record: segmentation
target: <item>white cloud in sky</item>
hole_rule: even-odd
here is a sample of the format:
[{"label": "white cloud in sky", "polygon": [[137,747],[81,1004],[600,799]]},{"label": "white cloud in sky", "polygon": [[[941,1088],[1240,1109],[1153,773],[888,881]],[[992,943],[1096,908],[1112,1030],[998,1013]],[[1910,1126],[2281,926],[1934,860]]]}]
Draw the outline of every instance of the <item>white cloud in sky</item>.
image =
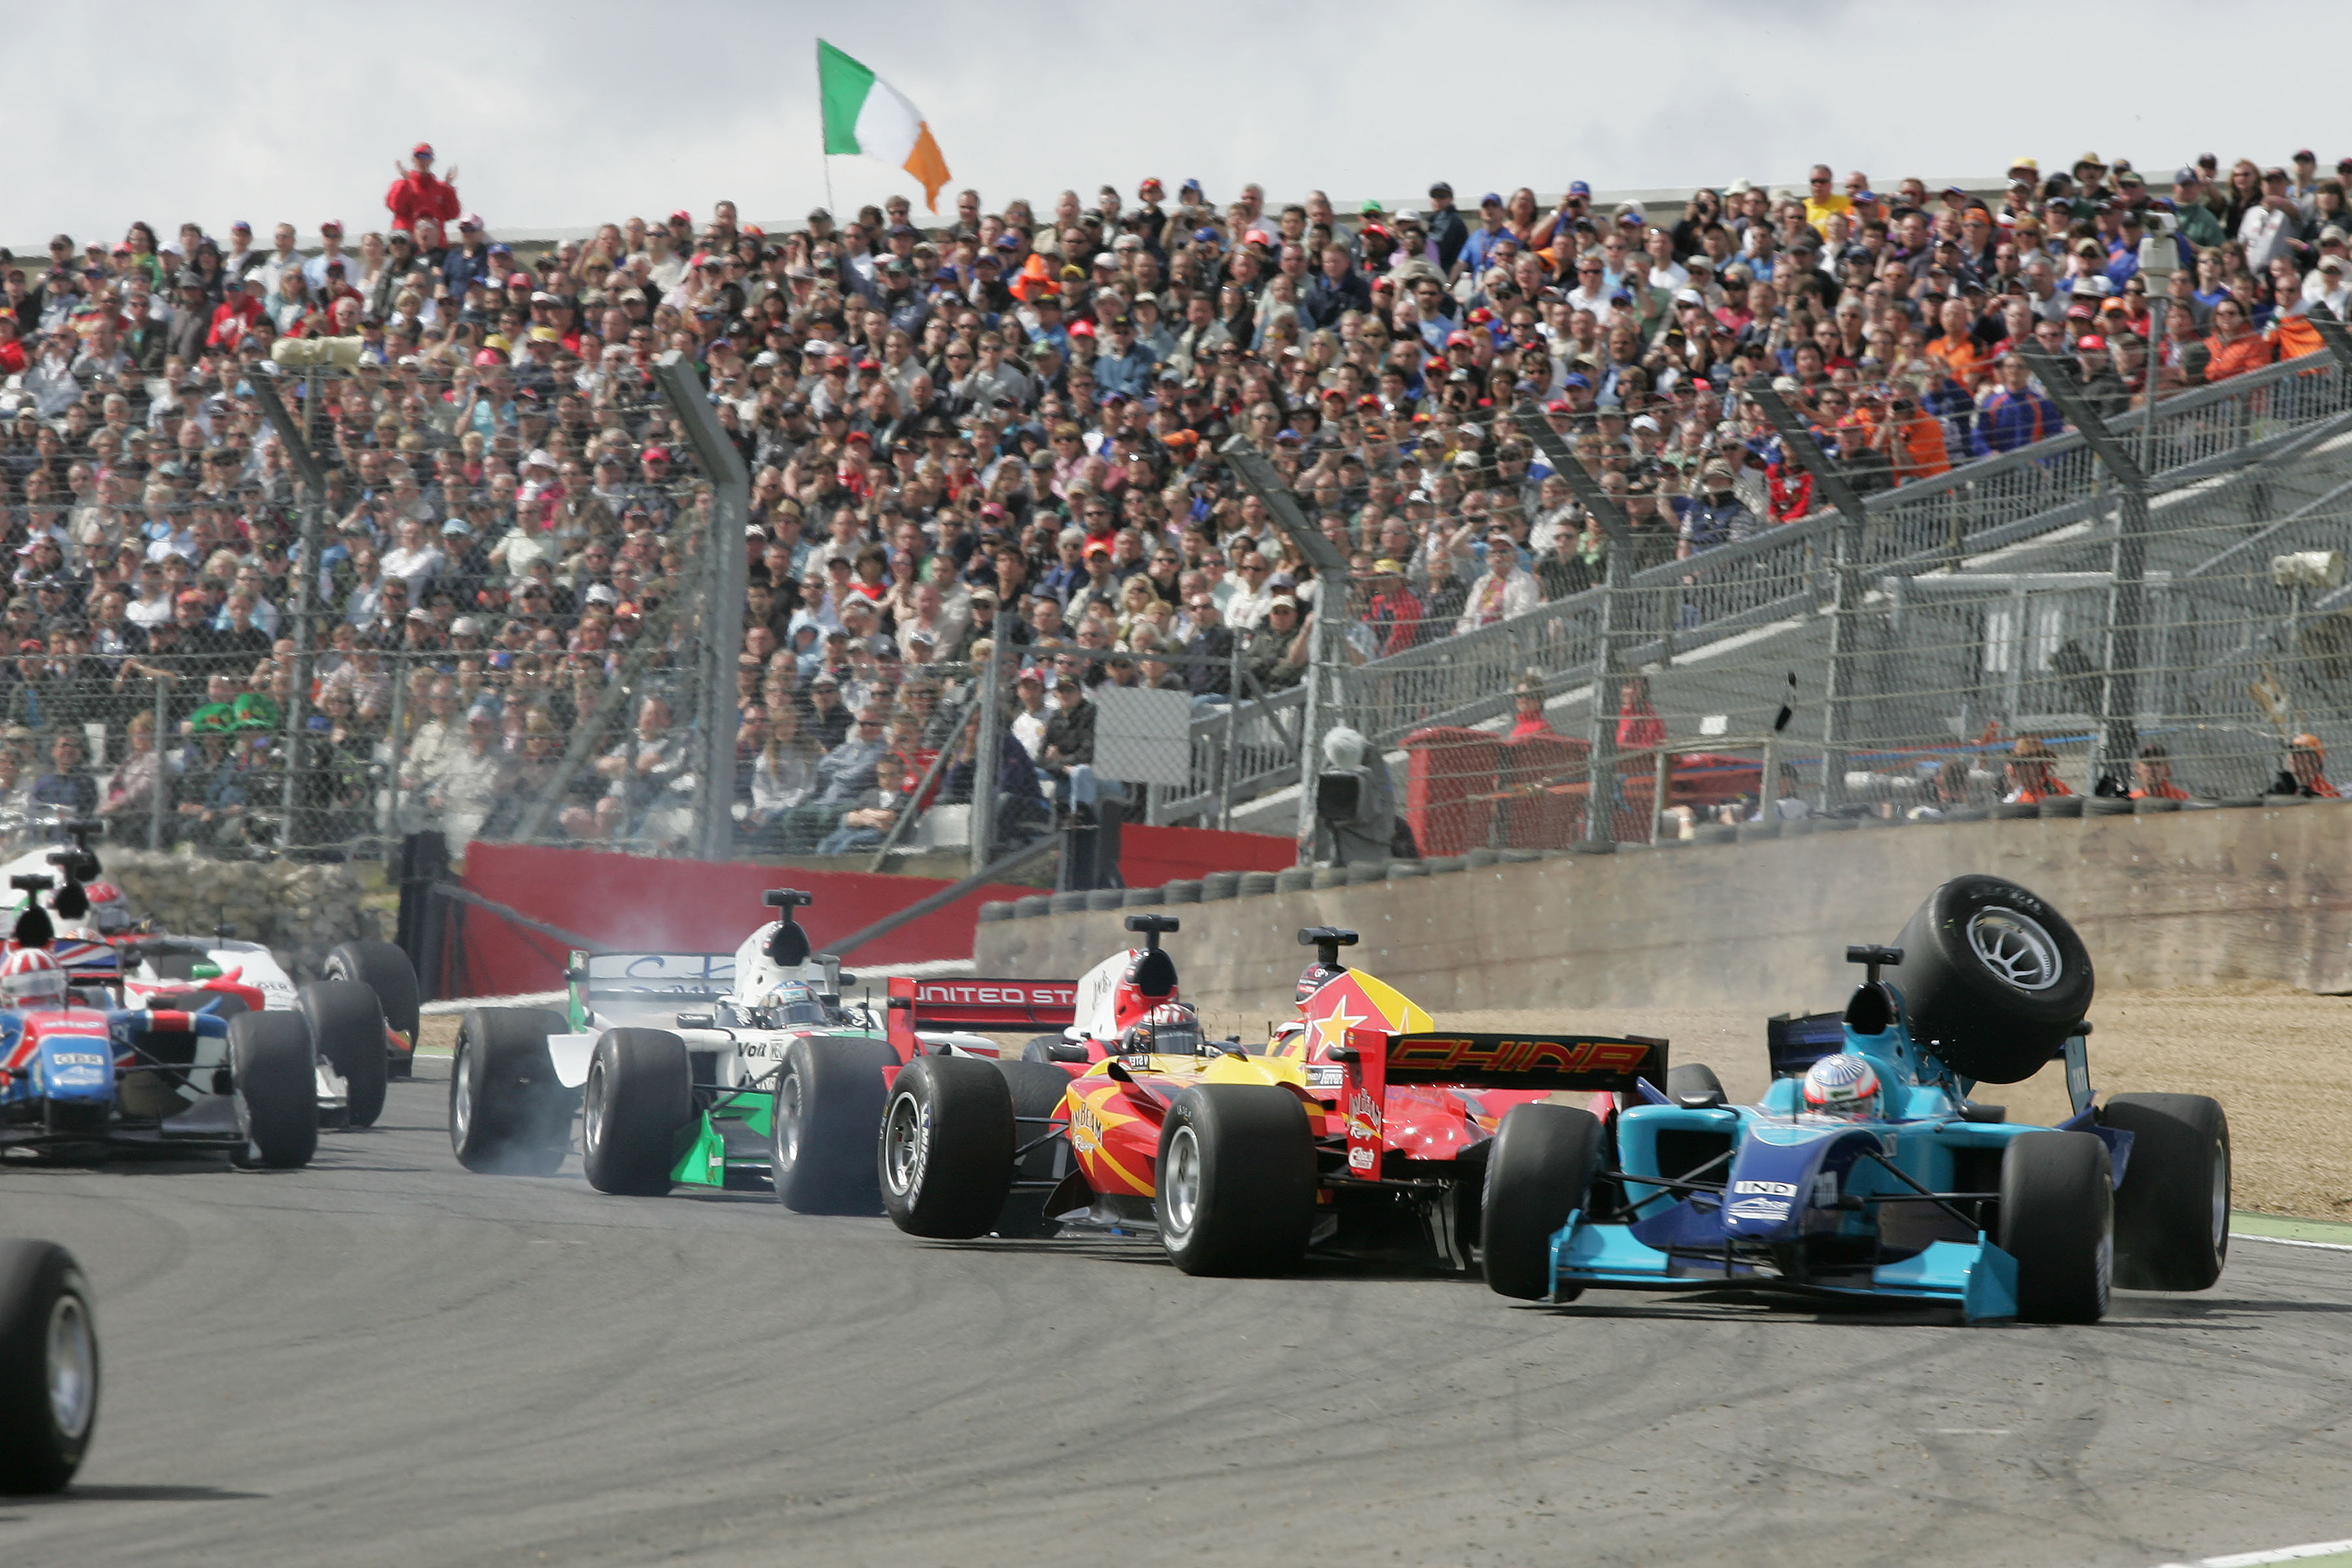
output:
[{"label": "white cloud in sky", "polygon": [[[1024,195],[1044,209],[1060,189],[1200,177],[1220,201],[1254,178],[1280,198],[1318,186],[1339,198],[1412,196],[1444,177],[1465,196],[1529,184],[1547,200],[1577,177],[1601,190],[1798,179],[1817,157],[1888,183],[1907,174],[1990,176],[2023,153],[2053,168],[2087,148],[2163,171],[2203,150],[2275,163],[2311,144],[2328,166],[2352,147],[2308,79],[2299,89],[2280,58],[2343,58],[2352,12],[2290,0],[2241,15],[2167,0],[2121,6],[2081,28],[2050,5],[1989,0],[1971,5],[1486,0],[1476,5],[1307,3],[838,6],[745,0],[512,8],[433,1],[299,7],[123,0],[108,5],[30,7],[9,22],[15,156],[0,193],[0,240],[23,249],[57,230],[114,238],[136,217],[169,233],[190,216],[218,235],[235,219],[383,226],[383,192],[410,144],[429,139],[493,227],[564,228],[735,198],[748,219],[796,217],[823,199],[813,47],[818,32],[898,86],[923,110],[957,177],[994,205]],[[834,159],[835,205],[850,208],[913,184],[872,160]]]}]

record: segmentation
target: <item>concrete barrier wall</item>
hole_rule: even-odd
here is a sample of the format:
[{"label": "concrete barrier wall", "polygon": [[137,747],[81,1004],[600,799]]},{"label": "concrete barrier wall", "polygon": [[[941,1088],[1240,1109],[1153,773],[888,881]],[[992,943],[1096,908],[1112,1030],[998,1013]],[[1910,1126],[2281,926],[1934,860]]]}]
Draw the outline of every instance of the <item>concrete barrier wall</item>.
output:
[{"label": "concrete barrier wall", "polygon": [[[1184,929],[1171,939],[1187,997],[1210,1007],[1280,1014],[1307,953],[1294,943],[1296,928],[1317,923],[1355,927],[1363,940],[1350,957],[1432,1008],[1707,1005],[1807,1009],[1838,1005],[1856,973],[1842,960],[1847,942],[1890,940],[1935,885],[1958,873],[1987,872],[2023,883],[2053,902],[2083,932],[2105,993],[2198,986],[2352,991],[2352,802],[2174,814],[1876,826],[1728,845],[1691,845],[1496,866],[1381,883],[1171,907]],[[1120,911],[1090,911],[981,923],[974,954],[979,973],[1037,978],[1075,976],[1128,941]]]}]

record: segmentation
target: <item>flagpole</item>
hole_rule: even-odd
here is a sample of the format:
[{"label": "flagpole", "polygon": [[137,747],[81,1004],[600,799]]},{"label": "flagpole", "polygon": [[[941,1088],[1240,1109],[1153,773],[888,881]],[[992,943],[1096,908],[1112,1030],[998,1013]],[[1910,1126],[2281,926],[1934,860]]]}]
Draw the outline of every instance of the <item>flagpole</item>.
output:
[{"label": "flagpole", "polygon": [[830,156],[826,150],[826,130],[824,122],[824,87],[822,53],[823,43],[821,38],[815,40],[815,62],[818,79],[819,94],[820,157],[826,194],[826,210],[830,215],[834,203],[834,196],[830,178]]}]

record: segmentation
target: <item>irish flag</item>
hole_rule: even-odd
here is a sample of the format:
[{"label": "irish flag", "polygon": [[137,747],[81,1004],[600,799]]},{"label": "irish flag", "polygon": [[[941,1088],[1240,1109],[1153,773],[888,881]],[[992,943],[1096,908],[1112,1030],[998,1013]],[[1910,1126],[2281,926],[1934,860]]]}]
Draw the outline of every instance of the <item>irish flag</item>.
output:
[{"label": "irish flag", "polygon": [[818,42],[820,86],[825,154],[868,155],[900,166],[923,184],[929,211],[938,211],[936,196],[951,176],[928,124],[908,99],[867,67],[822,40]]}]

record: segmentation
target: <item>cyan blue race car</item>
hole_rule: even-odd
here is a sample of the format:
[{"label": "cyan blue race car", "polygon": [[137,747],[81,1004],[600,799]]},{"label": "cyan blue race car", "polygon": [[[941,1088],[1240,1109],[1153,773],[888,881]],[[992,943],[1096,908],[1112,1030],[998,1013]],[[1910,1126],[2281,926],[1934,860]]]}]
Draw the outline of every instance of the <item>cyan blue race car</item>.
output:
[{"label": "cyan blue race car", "polygon": [[[1820,1299],[1894,1298],[1957,1306],[1968,1319],[2088,1323],[2105,1313],[2111,1287],[2194,1291],[2214,1284],[2227,1258],[2230,1139],[2222,1107],[2202,1095],[2120,1094],[2095,1103],[2085,1050],[2094,975],[2084,945],[2060,912],[2026,889],[1990,876],[1962,876],[1937,888],[1891,945],[1848,948],[1867,973],[1842,1013],[1769,1020],[1770,1085],[1759,1104],[1730,1105],[1714,1071],[1692,1063],[1585,1108],[1544,1102],[1515,1106],[1503,1119],[1486,1161],[1482,1266],[1494,1290],[1518,1299],[1566,1303],[1589,1288],[1762,1291]],[[2062,1059],[2074,1113],[2053,1128],[2025,1126],[1970,1097],[1979,1083],[2016,1083]]]}]

